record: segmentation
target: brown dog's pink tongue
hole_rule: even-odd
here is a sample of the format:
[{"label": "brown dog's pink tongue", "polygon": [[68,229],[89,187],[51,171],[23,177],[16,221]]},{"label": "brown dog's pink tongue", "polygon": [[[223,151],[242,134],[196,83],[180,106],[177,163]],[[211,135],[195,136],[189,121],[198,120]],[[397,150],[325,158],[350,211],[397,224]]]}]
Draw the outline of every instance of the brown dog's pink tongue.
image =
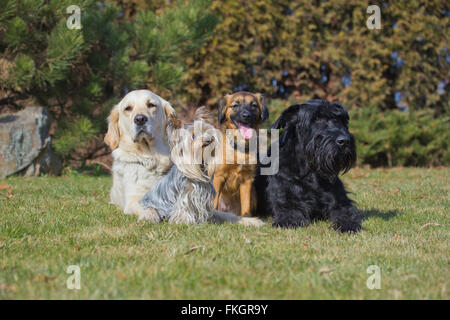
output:
[{"label": "brown dog's pink tongue", "polygon": [[253,129],[251,127],[240,124],[238,126],[241,136],[245,139],[250,139],[252,137],[253,133]]}]

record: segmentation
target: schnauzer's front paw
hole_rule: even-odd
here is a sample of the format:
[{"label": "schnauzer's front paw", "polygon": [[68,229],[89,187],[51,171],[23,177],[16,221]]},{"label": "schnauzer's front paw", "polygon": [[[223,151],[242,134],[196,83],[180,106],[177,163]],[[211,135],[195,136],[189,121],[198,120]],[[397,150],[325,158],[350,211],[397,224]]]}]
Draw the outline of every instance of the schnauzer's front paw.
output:
[{"label": "schnauzer's front paw", "polygon": [[138,221],[148,221],[152,223],[158,223],[162,220],[161,219],[157,211],[153,208],[147,208],[149,209],[145,209],[141,210],[138,216]]},{"label": "schnauzer's front paw", "polygon": [[257,218],[247,217],[243,217],[236,223],[238,224],[246,226],[251,226],[260,227],[264,225],[265,223],[261,220]]},{"label": "schnauzer's front paw", "polygon": [[310,224],[310,220],[306,218],[302,215],[281,215],[283,216],[278,216],[274,217],[273,226],[273,227],[286,228],[292,228],[305,227],[309,225]]},{"label": "schnauzer's front paw", "polygon": [[333,224],[332,227],[335,230],[344,233],[356,233],[360,231],[361,229],[361,225],[358,223],[348,223],[343,225]]}]

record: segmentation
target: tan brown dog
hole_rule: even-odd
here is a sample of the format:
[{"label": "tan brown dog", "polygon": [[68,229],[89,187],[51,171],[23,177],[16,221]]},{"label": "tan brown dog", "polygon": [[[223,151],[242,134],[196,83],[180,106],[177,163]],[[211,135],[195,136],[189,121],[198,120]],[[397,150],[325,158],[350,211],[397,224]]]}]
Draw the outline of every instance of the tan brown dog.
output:
[{"label": "tan brown dog", "polygon": [[[214,203],[214,209],[219,210],[232,212],[237,215],[246,216],[251,216],[256,206],[256,194],[252,187],[257,167],[255,156],[248,151],[249,143],[250,139],[256,139],[257,131],[259,127],[268,117],[269,113],[265,103],[263,95],[241,91],[233,94],[225,95],[219,104],[219,112],[218,119],[223,139],[223,151],[224,159],[223,163],[218,165],[214,174],[213,184],[216,192]],[[236,141],[226,133],[238,131],[238,141]],[[238,163],[237,159],[245,159],[245,164]],[[233,163],[226,163],[230,161],[230,157]]]}]

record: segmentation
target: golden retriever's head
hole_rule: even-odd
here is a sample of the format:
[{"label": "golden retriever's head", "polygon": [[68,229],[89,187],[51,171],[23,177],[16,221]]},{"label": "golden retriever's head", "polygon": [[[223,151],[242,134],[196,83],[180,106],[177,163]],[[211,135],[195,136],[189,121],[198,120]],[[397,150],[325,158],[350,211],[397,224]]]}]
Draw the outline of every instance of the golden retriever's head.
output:
[{"label": "golden retriever's head", "polygon": [[113,109],[108,118],[108,131],[105,137],[105,142],[112,150],[116,149],[121,141],[126,141],[126,143],[140,143],[144,141],[148,144],[152,144],[155,139],[164,139],[165,131],[168,117],[175,117],[176,113],[169,102],[150,91],[146,90],[136,90],[127,94]]}]

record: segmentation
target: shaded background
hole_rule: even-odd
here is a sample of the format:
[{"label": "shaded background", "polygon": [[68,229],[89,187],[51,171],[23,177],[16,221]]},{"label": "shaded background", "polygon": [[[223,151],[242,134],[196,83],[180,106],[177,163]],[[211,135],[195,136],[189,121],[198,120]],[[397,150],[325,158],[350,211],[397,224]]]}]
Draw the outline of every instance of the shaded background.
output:
[{"label": "shaded background", "polygon": [[[53,148],[62,159],[66,170],[78,169],[98,171],[108,166],[110,150],[103,143],[108,111],[128,92],[140,88],[148,88],[171,102],[181,115],[189,117],[195,108],[204,105],[213,110],[217,109],[217,101],[224,94],[239,90],[259,92],[267,95],[270,113],[269,126],[288,105],[316,98],[341,101],[351,113],[350,127],[356,138],[360,165],[381,166],[437,166],[450,164],[449,95],[449,6],[447,1],[241,1],[237,0],[217,1],[26,1],[0,0],[0,113],[12,113],[29,106],[44,106],[52,116],[51,130]],[[81,30],[69,30],[65,24],[69,16],[65,9],[75,3],[81,8]],[[380,6],[382,30],[367,29],[367,7],[374,4]]]}]

